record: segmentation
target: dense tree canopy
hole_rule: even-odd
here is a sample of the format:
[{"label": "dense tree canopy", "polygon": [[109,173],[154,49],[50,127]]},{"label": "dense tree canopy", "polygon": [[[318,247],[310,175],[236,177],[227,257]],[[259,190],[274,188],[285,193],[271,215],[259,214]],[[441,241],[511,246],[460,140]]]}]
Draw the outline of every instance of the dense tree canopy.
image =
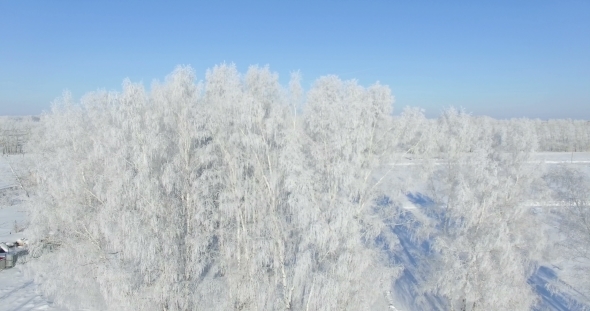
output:
[{"label": "dense tree canopy", "polygon": [[367,88],[332,77],[320,78],[308,93],[302,117],[296,118],[302,96],[296,75],[288,91],[279,85],[277,76],[265,68],[253,67],[242,77],[232,65],[220,65],[208,72],[205,81],[197,83],[191,68],[179,67],[162,83],[155,83],[148,94],[141,85],[125,81],[122,93],[97,92],[87,94],[77,106],[67,94],[56,103],[52,112],[43,116],[43,127],[36,151],[42,164],[37,168],[40,201],[33,211],[32,227],[39,242],[32,250],[44,289],[70,307],[121,310],[160,310],[215,309],[257,310],[292,309],[299,310],[368,309],[383,299],[396,270],[382,247],[373,242],[385,227],[372,205],[378,195],[371,175],[388,153],[392,98],[388,88],[378,85]]},{"label": "dense tree canopy", "polygon": [[[458,109],[445,109],[437,120],[428,120],[419,108],[405,108],[399,117],[392,116],[393,97],[388,87],[377,84],[366,88],[333,76],[320,77],[305,93],[295,72],[287,88],[280,86],[278,76],[266,68],[252,67],[243,75],[232,65],[219,65],[207,72],[204,81],[197,81],[191,67],[179,67],[162,82],[155,82],[147,92],[142,85],[124,81],[122,92],[89,92],[77,104],[67,92],[55,102],[51,113],[44,114],[28,148],[37,161],[33,172],[37,182],[31,212],[31,265],[44,293],[71,309],[110,310],[352,310],[386,309],[392,302],[388,291],[404,267],[394,260],[402,249],[394,228],[407,225],[425,243],[427,268],[416,285],[420,291],[441,298],[441,308],[459,310],[523,310],[532,308],[537,300],[528,280],[538,264],[544,245],[543,225],[533,216],[530,201],[548,199],[547,188],[568,205],[563,214],[564,233],[571,235],[571,243],[563,244],[569,251],[587,249],[588,193],[588,182],[579,171],[562,168],[543,176],[543,168],[530,157],[537,150],[579,151],[588,149],[588,123],[575,121],[503,120],[472,116]],[[420,210],[404,210],[401,203],[413,186],[428,195],[433,204]],[[402,160],[416,168],[404,173],[394,168]]]}]

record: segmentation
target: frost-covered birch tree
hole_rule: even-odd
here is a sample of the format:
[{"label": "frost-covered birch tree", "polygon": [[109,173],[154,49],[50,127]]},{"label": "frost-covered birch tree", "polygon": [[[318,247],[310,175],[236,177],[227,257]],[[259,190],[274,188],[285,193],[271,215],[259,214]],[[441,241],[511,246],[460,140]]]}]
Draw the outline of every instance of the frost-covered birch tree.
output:
[{"label": "frost-covered birch tree", "polygon": [[[233,65],[220,65],[207,72],[205,82],[197,82],[190,67],[178,67],[163,83],[155,82],[148,93],[141,85],[125,81],[122,93],[99,91],[85,95],[77,105],[68,94],[57,100],[51,113],[44,114],[39,138],[31,145],[37,156],[37,201],[32,210],[32,265],[42,289],[57,302],[72,309],[109,310],[297,310],[370,309],[385,296],[396,270],[376,239],[388,230],[374,201],[379,195],[380,181],[373,176],[392,144],[389,135],[392,98],[387,87],[377,85],[367,88],[332,77],[319,79],[304,99],[296,74],[287,91],[279,85],[277,75],[265,68],[253,67],[241,76]],[[303,116],[297,116],[302,101],[306,101]],[[391,235],[387,247],[395,247],[396,241]]]},{"label": "frost-covered birch tree", "polygon": [[[567,284],[573,286],[580,295],[576,297],[579,301],[588,305],[590,301],[590,279],[584,276],[590,275],[590,179],[587,171],[573,165],[561,165],[550,170],[545,177],[552,192],[553,198],[561,204],[557,210],[559,233],[563,235],[557,241],[557,251],[555,255],[563,267],[559,273],[560,278]],[[564,284],[558,283],[553,285],[559,290]]]},{"label": "frost-covered birch tree", "polygon": [[199,89],[189,68],[179,68],[164,85],[155,84],[149,96],[141,86],[125,82],[122,93],[92,93],[85,96],[80,106],[57,106],[52,113],[43,117],[45,127],[39,145],[39,161],[38,173],[41,199],[33,214],[37,236],[41,239],[31,252],[42,259],[36,261],[45,288],[51,288],[50,294],[71,308],[148,309],[156,307],[171,310],[192,309],[195,288],[211,260],[211,233],[205,230],[214,219],[198,216],[202,213],[207,215],[212,207],[208,205],[210,194],[215,192],[215,179],[207,169],[215,159],[206,149],[210,138],[203,124],[206,120],[197,108]]},{"label": "frost-covered birch tree", "polygon": [[434,272],[426,289],[447,298],[450,310],[528,310],[535,302],[535,296],[527,281],[534,269],[537,249],[541,247],[538,226],[529,208],[524,205],[525,201],[534,194],[536,180],[535,165],[528,163],[536,142],[523,128],[516,129],[506,136],[501,148],[493,148],[492,135],[486,139],[471,139],[477,132],[469,115],[450,108],[439,118],[440,148],[441,165],[436,167],[429,181],[431,194],[439,206],[438,214],[440,219],[433,234],[432,247],[435,253]]},{"label": "frost-covered birch tree", "polygon": [[[298,257],[307,263],[307,268],[313,276],[311,286],[306,289],[307,309],[367,309],[389,287],[389,283],[395,270],[387,266],[388,260],[374,243],[375,238],[382,234],[392,240],[384,219],[373,203],[379,195],[378,191],[380,180],[372,178],[376,170],[390,155],[390,112],[393,99],[388,88],[378,85],[366,89],[353,82],[344,82],[333,76],[318,79],[308,94],[302,124],[303,133],[300,138],[298,150],[294,150],[303,160],[301,165],[293,166],[293,176],[303,177],[306,182],[298,185],[296,179],[289,179],[288,189],[293,193],[290,205],[306,207],[298,217],[307,234],[303,239]],[[389,243],[390,247],[396,246],[394,240]],[[326,300],[333,302],[326,306]],[[374,245],[370,249],[365,245]],[[369,294],[363,297],[360,293]]]}]

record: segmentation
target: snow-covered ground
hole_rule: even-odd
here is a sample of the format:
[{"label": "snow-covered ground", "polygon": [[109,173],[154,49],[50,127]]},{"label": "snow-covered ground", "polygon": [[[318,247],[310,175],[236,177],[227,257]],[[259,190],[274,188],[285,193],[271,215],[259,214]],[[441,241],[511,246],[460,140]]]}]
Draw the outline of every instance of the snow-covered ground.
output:
[{"label": "snow-covered ground", "polygon": [[[26,236],[26,230],[20,230],[27,226],[27,215],[26,206],[27,202],[26,181],[20,180],[14,175],[22,177],[27,174],[27,158],[22,156],[2,156],[0,160],[0,242],[10,242]],[[402,276],[393,286],[392,294],[395,301],[397,310],[439,310],[442,304],[438,297],[428,296],[416,301],[416,285],[420,280],[420,269],[429,269],[424,263],[426,245],[417,245],[403,229],[397,229],[396,233],[401,241],[403,251],[396,255],[396,260],[407,267]],[[31,277],[26,276],[22,270],[27,266],[22,262],[17,262],[17,267],[0,271],[0,311],[7,310],[63,310],[53,305],[51,301],[39,293]],[[548,264],[541,267],[530,280],[543,301],[542,310],[580,310],[580,307],[572,307],[572,301],[573,293],[551,293],[546,287],[547,282],[556,278],[555,267]],[[550,165],[562,163],[572,163],[585,167],[590,174],[590,153],[537,153],[534,161],[544,161]],[[429,203],[429,199],[418,192],[412,192],[408,189],[402,189],[408,193],[403,207],[407,209],[419,209]],[[396,162],[399,170],[408,170],[415,162],[404,157],[401,161]],[[25,190],[20,186],[23,182]]]},{"label": "snow-covered ground", "polygon": [[[573,153],[567,152],[538,152],[533,155],[530,163],[537,163],[541,162],[549,165],[556,164],[562,164],[566,163],[580,165],[590,165],[590,152],[577,152]],[[415,159],[413,159],[411,155],[401,155],[395,158],[399,159],[389,164],[396,166],[413,166],[418,165],[421,163]],[[435,160],[434,163],[439,164],[444,163],[439,160]]]},{"label": "snow-covered ground", "polygon": [[[392,293],[397,309],[401,311],[434,310],[443,310],[444,303],[440,298],[433,295],[421,295],[418,290],[418,284],[423,281],[424,271],[430,269],[427,259],[429,246],[428,241],[416,242],[411,233],[406,227],[400,226],[393,229],[400,241],[402,249],[394,255],[397,262],[403,265],[405,269],[401,277],[393,284]],[[538,269],[528,281],[534,287],[539,296],[540,302],[535,310],[579,311],[590,310],[590,306],[580,304],[577,299],[581,294],[566,282],[558,278],[557,271],[568,268],[568,261],[564,259],[558,263],[550,262],[541,263]],[[535,153],[530,163],[544,163],[549,166],[566,164],[573,165],[590,175],[590,152],[576,153],[558,152]],[[398,198],[398,202],[405,210],[411,210],[412,217],[419,218],[428,218],[424,213],[428,210],[428,206],[434,203],[430,198],[422,193],[423,188],[418,180],[415,184],[407,185],[405,198]],[[399,157],[398,161],[390,164],[395,167],[396,175],[402,175],[406,176],[412,174],[409,170],[416,168],[421,162],[407,157]],[[531,206],[542,206],[551,208],[559,206],[559,202],[531,202]],[[551,222],[552,213],[539,213],[535,217],[545,217],[547,224]],[[442,164],[434,160],[435,165]],[[556,283],[561,286],[555,288]]]},{"label": "snow-covered ground", "polygon": [[[26,230],[22,230],[27,226],[27,213],[26,209],[27,197],[26,192],[21,188],[20,183],[13,172],[12,167],[17,173],[24,173],[22,165],[26,159],[21,156],[4,156],[0,158],[0,242],[13,242],[19,239],[26,237]],[[17,265],[13,268],[0,270],[0,311],[35,310],[63,310],[56,307],[45,297],[37,292],[37,287],[31,277],[27,277],[23,272],[24,266],[22,260],[17,260]]]},{"label": "snow-covered ground", "polygon": [[[425,270],[432,269],[428,265],[428,242],[424,241],[420,244],[415,242],[407,228],[397,226],[394,231],[400,240],[403,251],[395,253],[395,258],[398,263],[404,265],[405,269],[402,275],[393,285],[392,293],[397,309],[401,311],[438,310],[444,310],[444,304],[439,297],[432,295],[422,295],[418,290],[418,285],[424,281],[423,277]],[[546,311],[550,310],[561,311],[578,311],[589,310],[589,306],[578,303],[577,299],[580,294],[577,290],[558,278],[556,270],[561,269],[567,269],[567,262],[563,262],[561,268],[551,263],[541,263],[538,269],[528,281],[534,287],[539,296],[540,302],[535,311]],[[404,203],[404,208],[413,210],[413,214],[420,213],[421,208],[427,208],[429,204],[434,204],[429,198],[419,193],[411,193],[407,195],[409,203]],[[561,286],[554,291],[550,290],[551,286],[556,280]],[[543,214],[537,217],[545,217]]]},{"label": "snow-covered ground", "polygon": [[31,278],[25,276],[18,265],[17,267],[0,271],[0,310],[10,311],[25,310],[62,310],[53,306],[51,302],[43,296],[37,292],[36,286]]},{"label": "snow-covered ground", "polygon": [[566,163],[581,164],[590,164],[590,152],[576,152],[572,153],[568,152],[539,152],[534,155],[533,158],[539,161],[543,161],[548,164]]}]

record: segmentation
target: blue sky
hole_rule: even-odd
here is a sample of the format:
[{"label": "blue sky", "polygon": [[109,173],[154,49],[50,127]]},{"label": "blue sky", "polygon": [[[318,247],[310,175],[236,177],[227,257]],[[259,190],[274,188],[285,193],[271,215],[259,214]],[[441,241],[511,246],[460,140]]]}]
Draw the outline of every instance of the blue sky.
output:
[{"label": "blue sky", "polygon": [[67,88],[77,99],[87,92],[99,89],[119,90],[124,77],[149,86],[154,79],[161,80],[179,64],[191,65],[202,80],[207,69],[221,63],[235,63],[240,71],[245,72],[249,65],[268,65],[287,83],[290,72],[300,70],[305,89],[322,75],[335,74],[344,79],[354,79],[367,86],[377,81],[390,86],[396,98],[395,110],[399,112],[405,106],[423,107],[430,118],[436,116],[442,108],[450,106],[463,107],[472,114],[504,118],[513,117],[590,119],[590,0],[572,1],[462,1],[326,0],[307,1],[291,0],[259,1],[54,1],[0,0],[0,115],[38,114],[50,108],[50,102]]}]

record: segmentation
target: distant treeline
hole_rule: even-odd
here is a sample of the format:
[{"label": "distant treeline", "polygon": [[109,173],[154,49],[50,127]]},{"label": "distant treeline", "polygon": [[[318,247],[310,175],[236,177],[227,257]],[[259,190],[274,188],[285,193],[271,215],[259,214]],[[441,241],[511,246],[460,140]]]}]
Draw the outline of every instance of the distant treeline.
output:
[{"label": "distant treeline", "polygon": [[[518,118],[508,119],[496,119],[485,116],[472,116],[462,111],[477,131],[470,134],[473,140],[493,138],[495,144],[502,145],[507,136],[514,130],[521,131],[529,135],[530,139],[537,142],[536,151],[541,152],[590,152],[590,120],[556,119],[543,120],[539,119]],[[404,136],[399,140],[406,143],[398,146],[405,150],[418,143],[409,153],[416,153],[417,148],[425,149],[424,144],[429,143],[428,150],[437,145],[436,140],[436,134],[443,121],[444,113],[437,119],[426,119],[421,109],[407,106],[401,116],[397,117],[396,127],[402,131],[397,133]],[[37,116],[9,117],[0,116],[0,144],[3,154],[19,154],[25,152],[25,145],[41,118]],[[411,125],[412,131],[401,129]]]},{"label": "distant treeline", "polygon": [[545,121],[537,120],[533,120],[539,144],[539,150],[544,151],[567,151],[569,152],[590,151],[590,121],[586,120],[556,119]]},{"label": "distant treeline", "polygon": [[[472,116],[463,111],[454,111],[461,116],[462,121],[454,126],[457,132],[469,122],[471,131],[466,136],[470,142],[464,146],[472,146],[481,140],[492,140],[494,145],[500,146],[504,145],[508,136],[516,134],[525,136],[531,141],[536,142],[535,151],[540,152],[585,152],[590,151],[590,121],[586,120],[558,119],[543,120],[522,118],[507,119],[496,119],[485,116]],[[435,154],[445,150],[446,141],[440,134],[441,127],[446,123],[451,122],[448,109],[435,119],[426,119],[421,109],[406,107],[394,123],[398,130],[397,132],[400,137],[399,151],[403,152],[407,151],[413,154],[421,154],[428,151]],[[471,150],[463,150],[467,153]]]},{"label": "distant treeline", "polygon": [[24,146],[29,139],[33,128],[38,121],[39,123],[40,117],[36,116],[28,116],[24,117],[0,117],[0,145],[2,149],[2,154],[19,154],[24,153]]}]

